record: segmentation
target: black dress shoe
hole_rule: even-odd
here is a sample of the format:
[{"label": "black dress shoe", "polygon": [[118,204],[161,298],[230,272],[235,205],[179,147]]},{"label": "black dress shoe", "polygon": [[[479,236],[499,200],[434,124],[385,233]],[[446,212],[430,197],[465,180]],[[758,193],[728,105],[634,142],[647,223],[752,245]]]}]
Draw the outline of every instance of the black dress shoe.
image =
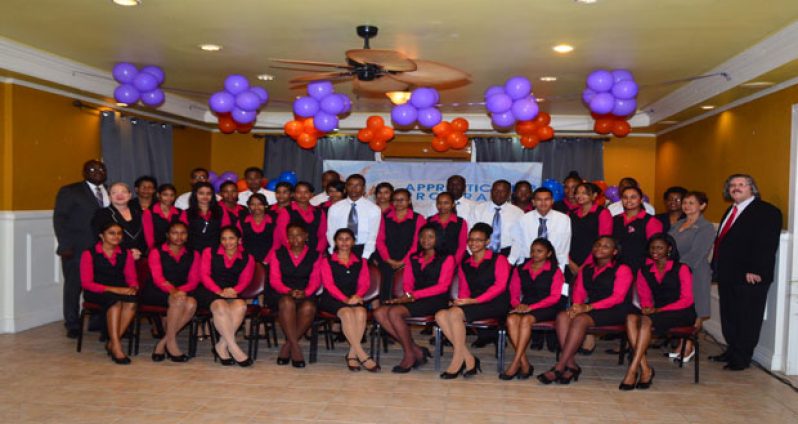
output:
[{"label": "black dress shoe", "polygon": [[294,361],[296,360],[291,360],[291,365],[295,368],[305,368],[306,366],[306,364],[304,360]]},{"label": "black dress shoe", "polygon": [[744,370],[749,367],[747,365],[734,362],[730,362],[723,367],[724,370],[733,371],[740,371]]},{"label": "black dress shoe", "polygon": [[636,387],[638,389],[649,389],[652,384],[653,380],[655,376],[655,371],[652,367],[651,370],[651,375],[648,381],[643,383],[642,378],[637,382]]},{"label": "black dress shoe", "polygon": [[530,367],[527,373],[520,372],[520,370],[517,378],[520,380],[526,380],[530,378],[533,375],[534,371],[534,367],[530,365]]},{"label": "black dress shoe", "polygon": [[723,352],[722,354],[716,355],[712,355],[708,357],[708,360],[712,362],[729,362],[730,358],[730,354],[727,352]]},{"label": "black dress shoe", "polygon": [[[178,355],[174,355],[169,352],[168,348],[166,348],[165,351],[165,355],[173,362],[185,362],[189,361],[190,357],[188,355],[184,354]],[[153,355],[155,355],[154,352]]]},{"label": "black dress shoe", "polygon": [[465,369],[465,363],[463,363],[460,368],[459,370],[454,373],[449,373],[445,371],[439,375],[441,379],[446,379],[448,380],[457,378]]},{"label": "black dress shoe", "polygon": [[70,339],[76,339],[79,337],[80,331],[77,329],[68,329],[66,333],[66,337]]},{"label": "black dress shoe", "polygon": [[155,348],[151,356],[153,362],[162,362],[166,358],[166,354],[165,353],[161,353],[159,354],[155,352]]},{"label": "black dress shoe", "polygon": [[283,358],[278,356],[276,361],[277,365],[286,365],[289,363],[290,359],[286,357],[287,358]]},{"label": "black dress shoe", "polygon": [[213,346],[212,350],[215,358],[218,359],[223,366],[231,366],[235,364],[235,360],[231,357],[226,359],[221,357],[217,351],[215,346]]},{"label": "black dress shoe", "polygon": [[475,364],[473,368],[469,370],[466,370],[462,372],[464,378],[469,378],[476,375],[477,373],[482,371],[481,368],[480,359],[477,357],[475,357]]},{"label": "black dress shoe", "polygon": [[500,373],[498,377],[500,380],[509,381],[519,377],[520,370],[521,369],[517,370],[516,371],[516,372],[512,374],[508,374],[505,372]]},{"label": "black dress shoe", "polygon": [[111,354],[111,358],[114,363],[120,365],[128,365],[131,363],[131,359],[129,357],[125,356],[121,358],[117,358],[112,355]]},{"label": "black dress shoe", "polygon": [[414,368],[412,366],[410,367],[405,368],[400,365],[397,365],[392,368],[392,373],[397,373],[401,374],[408,373]]},{"label": "black dress shoe", "polygon": [[247,357],[245,360],[241,361],[235,361],[239,367],[248,367],[252,365],[253,365],[254,362],[251,357]]}]

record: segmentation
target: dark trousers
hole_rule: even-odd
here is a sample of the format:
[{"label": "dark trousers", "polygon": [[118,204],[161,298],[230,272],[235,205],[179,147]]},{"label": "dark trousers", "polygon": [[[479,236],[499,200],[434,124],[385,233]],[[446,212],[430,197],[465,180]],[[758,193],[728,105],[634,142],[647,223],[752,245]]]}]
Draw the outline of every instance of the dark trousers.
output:
[{"label": "dark trousers", "polygon": [[770,283],[749,284],[744,282],[718,282],[722,332],[726,340],[730,363],[748,366],[750,364],[754,351],[759,339]]},{"label": "dark trousers", "polygon": [[80,265],[80,254],[75,254],[71,259],[61,259],[64,278],[63,295],[63,312],[65,327],[70,330],[77,330],[80,326],[79,316],[80,306],[80,298],[82,289],[81,285],[79,265]]}]

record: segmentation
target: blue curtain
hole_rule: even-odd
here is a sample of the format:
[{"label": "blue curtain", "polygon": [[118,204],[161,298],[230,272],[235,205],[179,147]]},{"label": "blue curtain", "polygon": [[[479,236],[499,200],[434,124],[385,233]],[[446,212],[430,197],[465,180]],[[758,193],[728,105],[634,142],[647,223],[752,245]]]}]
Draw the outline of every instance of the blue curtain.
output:
[{"label": "blue curtain", "polygon": [[173,127],[169,124],[149,121],[135,117],[123,116],[115,112],[101,112],[101,144],[103,160],[108,170],[108,183],[125,182],[132,187],[135,180],[142,175],[149,175],[155,177],[159,184],[171,182],[173,178]]}]

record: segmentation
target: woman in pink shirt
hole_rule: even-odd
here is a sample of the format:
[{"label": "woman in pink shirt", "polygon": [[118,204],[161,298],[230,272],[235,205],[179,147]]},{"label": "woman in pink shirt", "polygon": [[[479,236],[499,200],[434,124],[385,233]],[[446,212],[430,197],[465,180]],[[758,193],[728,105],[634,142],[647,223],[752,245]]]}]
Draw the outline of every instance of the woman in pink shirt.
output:
[{"label": "woman in pink shirt", "polygon": [[327,229],[327,220],[326,213],[321,209],[313,206],[309,204],[310,198],[313,196],[314,188],[309,182],[299,181],[294,188],[294,200],[287,206],[278,212],[275,233],[275,243],[279,246],[288,246],[286,231],[288,224],[296,222],[303,224],[308,234],[307,246],[316,251],[324,255],[329,245],[326,237]]}]

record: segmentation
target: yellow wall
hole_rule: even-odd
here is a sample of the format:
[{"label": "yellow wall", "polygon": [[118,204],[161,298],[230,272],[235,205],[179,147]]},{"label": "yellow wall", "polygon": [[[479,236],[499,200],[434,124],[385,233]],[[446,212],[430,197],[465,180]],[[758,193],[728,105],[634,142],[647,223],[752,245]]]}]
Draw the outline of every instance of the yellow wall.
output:
[{"label": "yellow wall", "polygon": [[10,133],[11,131],[11,109],[9,104],[11,97],[11,85],[4,83],[0,83],[0,210],[10,210],[12,201],[12,191],[13,177],[11,163],[12,149]]},{"label": "yellow wall", "polygon": [[173,132],[173,183],[180,194],[190,190],[190,174],[191,170],[197,167],[202,167],[211,169],[211,152],[212,146],[211,133],[207,131],[186,127],[188,128],[175,128]]},{"label": "yellow wall", "polygon": [[211,146],[211,169],[218,173],[228,171],[232,171],[242,177],[245,169],[252,166],[263,168],[264,146],[265,142],[263,138],[255,138],[250,134],[240,134],[236,133],[227,135],[218,132],[214,132],[211,137],[212,141]]},{"label": "yellow wall", "polygon": [[604,143],[604,166],[605,182],[609,185],[617,185],[621,178],[630,176],[636,179],[644,192],[653,200],[655,191],[655,167],[656,137],[634,137],[618,138],[612,137],[609,142]]},{"label": "yellow wall", "polygon": [[785,217],[788,212],[791,111],[792,104],[798,103],[798,86],[793,86],[658,137],[656,159],[656,177],[658,198],[668,186],[682,185],[690,189],[705,191],[711,199],[706,216],[712,221],[718,222],[728,205],[722,199],[722,189],[725,178],[732,173],[749,173],[755,178],[764,199],[780,208]]}]

